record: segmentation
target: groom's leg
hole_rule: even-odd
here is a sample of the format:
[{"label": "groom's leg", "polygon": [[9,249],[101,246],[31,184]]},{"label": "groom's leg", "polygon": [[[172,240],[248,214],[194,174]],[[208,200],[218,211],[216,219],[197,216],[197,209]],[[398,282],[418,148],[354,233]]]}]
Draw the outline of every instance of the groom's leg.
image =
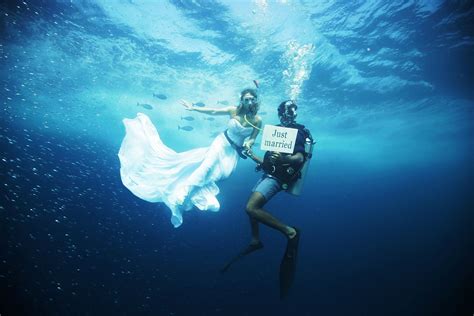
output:
[{"label": "groom's leg", "polygon": [[[257,191],[252,193],[247,203],[246,210],[251,219],[252,231],[252,237],[254,237],[253,225],[252,219],[259,222],[264,224],[279,231],[287,237],[289,237],[294,233],[294,229],[281,222],[265,210],[262,208],[267,201],[263,194]],[[258,236],[258,230],[257,232],[257,238]]]},{"label": "groom's leg", "polygon": [[249,217],[252,238],[250,243],[252,244],[256,244],[260,242],[259,233],[259,226],[258,221],[250,216]]}]

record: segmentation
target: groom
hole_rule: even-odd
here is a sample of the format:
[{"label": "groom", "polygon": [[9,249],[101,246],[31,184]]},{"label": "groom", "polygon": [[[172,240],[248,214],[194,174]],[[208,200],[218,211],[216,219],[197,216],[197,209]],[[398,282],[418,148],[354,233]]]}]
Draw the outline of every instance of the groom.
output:
[{"label": "groom", "polygon": [[279,126],[296,129],[298,130],[296,139],[294,149],[292,154],[284,154],[277,152],[266,152],[264,160],[259,159],[250,153],[253,158],[259,162],[264,174],[254,187],[246,205],[246,211],[250,219],[252,238],[250,244],[236,257],[224,267],[223,272],[227,270],[233,262],[250,253],[263,247],[259,237],[259,222],[282,233],[287,239],[287,247],[280,266],[280,297],[284,298],[288,292],[290,286],[293,281],[298,247],[300,236],[300,231],[296,228],[283,223],[263,208],[267,202],[271,200],[277,193],[290,187],[298,180],[298,172],[292,179],[284,178],[280,174],[284,175],[285,172],[275,172],[275,170],[283,169],[300,170],[305,161],[311,157],[305,152],[305,142],[312,142],[311,132],[302,125],[295,122],[297,106],[294,101],[288,100],[280,104],[278,108],[278,113],[281,124]]}]

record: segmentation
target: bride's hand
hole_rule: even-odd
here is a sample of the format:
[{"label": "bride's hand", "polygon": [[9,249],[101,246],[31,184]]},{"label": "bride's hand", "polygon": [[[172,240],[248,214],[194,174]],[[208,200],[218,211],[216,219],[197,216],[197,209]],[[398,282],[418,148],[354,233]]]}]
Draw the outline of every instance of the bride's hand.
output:
[{"label": "bride's hand", "polygon": [[185,100],[181,99],[180,102],[185,108],[185,109],[189,111],[193,111],[194,109],[194,108],[193,104]]},{"label": "bride's hand", "polygon": [[247,149],[247,150],[251,150],[249,149],[254,145],[255,141],[254,139],[250,139],[246,141],[245,141],[243,145],[243,147]]}]

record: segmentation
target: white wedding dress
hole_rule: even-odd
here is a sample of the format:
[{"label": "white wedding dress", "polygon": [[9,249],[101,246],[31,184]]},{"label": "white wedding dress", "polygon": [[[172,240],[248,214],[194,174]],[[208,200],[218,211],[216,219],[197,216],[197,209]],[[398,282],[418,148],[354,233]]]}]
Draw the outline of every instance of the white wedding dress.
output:
[{"label": "white wedding dress", "polygon": [[[149,117],[142,113],[138,113],[136,119],[124,119],[126,134],[123,140],[118,154],[121,165],[120,173],[123,184],[137,197],[150,202],[164,202],[170,209],[172,214],[171,221],[174,227],[179,227],[183,221],[183,212],[192,209],[193,205],[203,211],[219,211],[220,205],[216,197],[220,190],[215,182],[228,177],[235,170],[239,155],[226,138],[224,133],[220,133],[213,141],[209,147],[198,148],[179,153],[175,152],[164,144]],[[232,141],[241,146],[246,138],[251,135],[253,127],[243,127],[237,119],[230,119],[227,126],[227,134]]]}]

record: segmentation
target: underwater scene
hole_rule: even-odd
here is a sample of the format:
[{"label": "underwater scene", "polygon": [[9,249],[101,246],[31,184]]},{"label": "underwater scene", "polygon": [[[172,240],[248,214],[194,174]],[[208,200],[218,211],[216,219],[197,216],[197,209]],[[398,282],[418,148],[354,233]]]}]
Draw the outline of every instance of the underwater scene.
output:
[{"label": "underwater scene", "polygon": [[[474,7],[471,1],[411,0],[400,1],[220,0],[24,0],[7,0],[0,4],[0,154],[0,315],[450,315],[474,314]],[[285,180],[271,174],[280,168],[292,177]],[[289,151],[269,150],[275,144]],[[286,139],[270,143],[269,136]]]}]

